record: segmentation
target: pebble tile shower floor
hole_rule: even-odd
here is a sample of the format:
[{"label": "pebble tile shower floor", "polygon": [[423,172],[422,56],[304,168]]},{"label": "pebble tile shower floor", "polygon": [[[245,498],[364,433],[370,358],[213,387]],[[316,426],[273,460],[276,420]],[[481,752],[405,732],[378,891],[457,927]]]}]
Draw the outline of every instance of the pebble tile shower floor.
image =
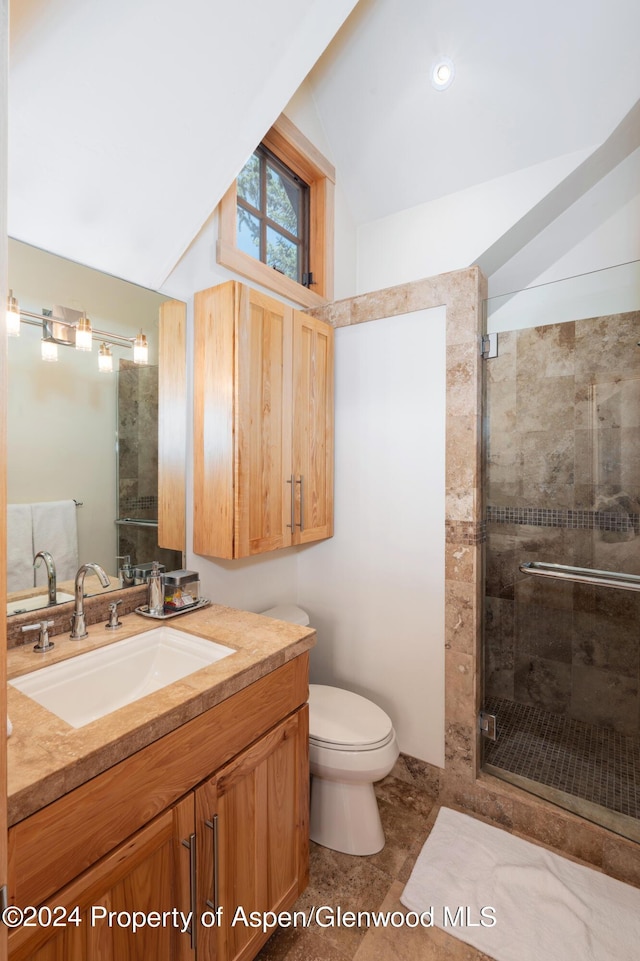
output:
[{"label": "pebble tile shower floor", "polygon": [[484,710],[497,716],[498,740],[485,742],[485,763],[633,818],[640,819],[640,741],[600,726],[592,725],[534,707],[494,697],[486,700]]}]

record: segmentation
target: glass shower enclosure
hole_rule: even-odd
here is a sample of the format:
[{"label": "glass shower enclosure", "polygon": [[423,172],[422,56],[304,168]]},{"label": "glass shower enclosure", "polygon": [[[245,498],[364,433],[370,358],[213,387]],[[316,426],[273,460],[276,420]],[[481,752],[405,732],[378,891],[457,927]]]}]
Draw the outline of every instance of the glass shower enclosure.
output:
[{"label": "glass shower enclosure", "polygon": [[487,301],[487,331],[497,334],[497,355],[484,363],[484,501],[486,521],[483,686],[483,725],[497,736],[483,738],[483,769],[630,838],[640,838],[640,264],[628,264]]}]

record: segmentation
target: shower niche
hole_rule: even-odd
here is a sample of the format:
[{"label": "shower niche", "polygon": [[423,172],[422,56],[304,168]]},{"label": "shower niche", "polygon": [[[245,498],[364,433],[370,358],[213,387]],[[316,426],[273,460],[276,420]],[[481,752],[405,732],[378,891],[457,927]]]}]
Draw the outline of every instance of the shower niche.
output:
[{"label": "shower niche", "polygon": [[488,327],[498,331],[498,356],[485,362],[484,446],[485,560],[483,711],[496,717],[496,740],[483,739],[483,769],[632,839],[640,840],[640,421],[640,325],[638,265],[627,265],[488,301]]}]

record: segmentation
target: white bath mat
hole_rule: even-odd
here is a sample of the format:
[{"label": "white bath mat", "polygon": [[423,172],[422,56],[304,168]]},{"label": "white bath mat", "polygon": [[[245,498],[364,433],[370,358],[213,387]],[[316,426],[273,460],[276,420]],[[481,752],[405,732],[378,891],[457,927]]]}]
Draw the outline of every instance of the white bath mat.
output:
[{"label": "white bath mat", "polygon": [[[433,924],[499,961],[637,961],[640,956],[640,890],[555,854],[490,825],[450,809],[442,807],[402,895],[401,902],[414,913],[431,912]],[[420,923],[429,924],[428,913]]]}]

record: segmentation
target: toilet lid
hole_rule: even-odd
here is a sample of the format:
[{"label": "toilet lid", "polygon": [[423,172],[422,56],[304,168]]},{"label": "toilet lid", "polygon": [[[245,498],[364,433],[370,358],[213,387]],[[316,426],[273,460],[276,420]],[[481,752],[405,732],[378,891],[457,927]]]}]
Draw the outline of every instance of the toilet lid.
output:
[{"label": "toilet lid", "polygon": [[377,744],[388,739],[392,731],[392,722],[386,713],[379,707],[367,699],[353,692],[329,686],[312,684],[309,687],[309,735],[314,741],[344,746],[362,747]]}]

